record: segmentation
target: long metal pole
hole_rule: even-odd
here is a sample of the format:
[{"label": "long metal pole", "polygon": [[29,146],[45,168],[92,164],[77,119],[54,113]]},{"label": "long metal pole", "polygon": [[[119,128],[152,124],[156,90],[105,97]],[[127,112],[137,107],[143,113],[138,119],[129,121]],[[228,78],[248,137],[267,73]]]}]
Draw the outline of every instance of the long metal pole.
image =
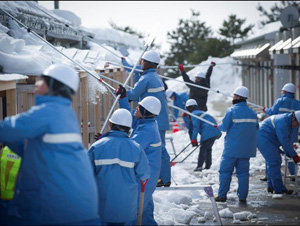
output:
[{"label": "long metal pole", "polygon": [[[143,55],[151,45],[153,43],[155,34],[156,34],[157,29],[157,25],[156,28],[152,34],[149,37],[145,45],[143,50],[134,66],[131,71],[124,83],[123,86],[124,87],[126,86],[129,80],[133,74]],[[103,132],[113,111],[115,106],[118,101],[120,97],[120,93],[116,98],[107,116],[103,126],[100,132],[102,135],[103,133]]]},{"label": "long metal pole", "polygon": [[181,111],[190,115],[196,118],[209,124],[215,127],[216,128],[217,128],[217,124],[215,124],[203,118],[198,116],[183,109],[173,105],[173,104],[168,103],[168,106],[172,107],[179,110],[180,111]]},{"label": "long metal pole", "polygon": [[[162,75],[158,75],[161,77],[169,80],[175,80],[173,81],[184,83],[184,84],[192,86],[214,92],[219,93],[232,98],[232,95],[225,93],[221,91],[212,89],[207,87],[202,86],[187,82],[174,79],[175,78],[170,78]],[[253,106],[258,108],[263,109],[263,107],[255,104],[251,102],[247,101],[247,103]],[[108,62],[114,65],[115,65],[121,66],[125,68],[130,68],[130,67],[122,65],[116,63]],[[142,70],[136,69],[134,70],[137,71],[142,72]]]},{"label": "long metal pole", "polygon": [[43,38],[29,28],[5,10],[1,8],[1,9],[4,13],[10,17],[18,23],[22,25],[22,26],[26,28],[28,33],[30,32],[35,36],[37,37],[48,45],[56,51],[71,61],[85,71],[89,74],[91,75],[106,86],[106,87],[111,89],[111,90],[115,91],[115,88],[111,86],[104,81],[100,78],[98,78],[98,76],[91,72],[87,69],[77,62],[70,58],[66,55],[53,46],[53,45]]},{"label": "long metal pole", "polygon": [[119,58],[120,58],[122,57],[117,55],[117,54],[105,47],[97,41],[90,38],[91,37],[85,36],[82,38],[85,39],[89,41],[93,42],[97,44],[112,54]]}]

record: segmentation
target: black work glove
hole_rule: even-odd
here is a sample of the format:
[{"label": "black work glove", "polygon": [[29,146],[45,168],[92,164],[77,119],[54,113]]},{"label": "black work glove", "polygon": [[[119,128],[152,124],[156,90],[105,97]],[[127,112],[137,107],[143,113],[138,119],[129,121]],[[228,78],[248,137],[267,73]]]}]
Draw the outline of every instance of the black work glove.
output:
[{"label": "black work glove", "polygon": [[99,133],[97,133],[94,137],[94,138],[97,142],[101,137],[103,134]]},{"label": "black work glove", "polygon": [[121,85],[119,85],[118,89],[116,91],[116,95],[120,95],[120,99],[125,98],[127,96],[126,89]]}]

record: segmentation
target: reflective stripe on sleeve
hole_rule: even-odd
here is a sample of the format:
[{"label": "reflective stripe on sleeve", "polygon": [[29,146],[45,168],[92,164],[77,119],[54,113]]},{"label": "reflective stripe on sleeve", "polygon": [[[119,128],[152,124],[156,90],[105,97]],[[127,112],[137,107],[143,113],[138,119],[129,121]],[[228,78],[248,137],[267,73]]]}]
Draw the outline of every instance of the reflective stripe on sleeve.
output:
[{"label": "reflective stripe on sleeve", "polygon": [[154,144],[150,144],[151,147],[160,147],[161,146],[161,142]]},{"label": "reflective stripe on sleeve", "polygon": [[291,109],[285,108],[279,108],[279,111],[288,112],[292,113],[292,112],[296,111]]},{"label": "reflective stripe on sleeve", "polygon": [[149,88],[147,91],[147,92],[152,93],[161,92],[159,91],[164,91],[164,87],[159,87],[157,88]]},{"label": "reflective stripe on sleeve", "polygon": [[63,143],[80,142],[80,143],[82,142],[82,138],[80,134],[74,133],[63,133],[61,134],[45,134],[43,137],[43,142],[47,143],[58,144]]},{"label": "reflective stripe on sleeve", "polygon": [[271,121],[272,124],[275,129],[274,116],[274,115],[270,117]]},{"label": "reflective stripe on sleeve", "polygon": [[233,122],[236,123],[243,123],[247,122],[252,123],[257,123],[257,119],[233,119]]},{"label": "reflective stripe on sleeve", "polygon": [[109,159],[95,160],[95,164],[96,166],[105,165],[109,165],[118,164],[123,167],[132,168],[134,168],[134,165],[136,165],[132,162],[123,161],[117,158],[113,158],[115,159]]}]

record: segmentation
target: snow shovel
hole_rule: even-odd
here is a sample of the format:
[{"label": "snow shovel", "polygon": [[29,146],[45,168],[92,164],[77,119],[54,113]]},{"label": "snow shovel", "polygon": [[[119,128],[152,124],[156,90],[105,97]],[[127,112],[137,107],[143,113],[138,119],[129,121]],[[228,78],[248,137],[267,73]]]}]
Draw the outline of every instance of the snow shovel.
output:
[{"label": "snow shovel", "polygon": [[146,179],[144,183],[141,179],[140,181],[141,185],[141,189],[140,200],[139,205],[138,220],[138,225],[142,225],[142,216],[143,212],[144,198],[145,186],[148,181],[148,179]]},{"label": "snow shovel", "polygon": [[184,160],[188,158],[199,146],[196,146],[183,160],[178,163],[180,163],[184,162]]},{"label": "snow shovel", "polygon": [[180,154],[186,150],[186,148],[188,148],[191,143],[190,143],[185,147],[184,147],[182,151],[179,152],[181,153],[179,153],[172,159],[170,163],[171,165],[171,167],[176,165],[177,162],[173,162]]}]

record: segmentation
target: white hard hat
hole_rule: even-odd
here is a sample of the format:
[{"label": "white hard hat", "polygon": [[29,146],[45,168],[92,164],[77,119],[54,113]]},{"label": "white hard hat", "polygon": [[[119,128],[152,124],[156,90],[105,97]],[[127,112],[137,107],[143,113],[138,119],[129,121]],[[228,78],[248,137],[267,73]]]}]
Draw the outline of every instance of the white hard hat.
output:
[{"label": "white hard hat", "polygon": [[109,121],[114,124],[123,126],[131,128],[132,126],[132,116],[130,112],[126,109],[120,108],[122,109],[118,109],[115,111],[114,112],[110,118]]},{"label": "white hard hat", "polygon": [[296,111],[295,114],[296,120],[297,118],[298,123],[300,123],[300,111]]},{"label": "white hard hat", "polygon": [[284,91],[286,91],[294,94],[296,91],[296,86],[295,85],[291,83],[288,83],[284,85],[282,89]]},{"label": "white hard hat", "polygon": [[43,75],[53,78],[58,81],[69,87],[76,93],[77,90],[79,85],[79,76],[76,70],[74,69],[70,66],[63,64],[53,64],[43,71]]},{"label": "white hard hat", "polygon": [[201,72],[200,72],[196,74],[196,77],[201,78],[206,78],[206,77],[205,73]]},{"label": "white hard hat", "polygon": [[185,106],[187,107],[197,105],[197,103],[195,99],[191,99],[187,100],[187,101]]},{"label": "white hard hat", "polygon": [[169,89],[168,90],[167,88],[166,93],[167,98],[169,98],[173,95],[174,91],[173,91]]},{"label": "white hard hat", "polygon": [[249,92],[248,88],[244,86],[239,86],[241,87],[237,87],[234,92],[233,94],[235,94],[242,97],[247,98],[249,97]]},{"label": "white hard hat", "polygon": [[146,60],[153,63],[159,64],[160,62],[160,56],[157,52],[153,50],[148,50],[150,51],[145,52],[142,57],[142,59]]},{"label": "white hard hat", "polygon": [[161,103],[158,98],[151,96],[147,96],[149,97],[145,97],[142,101],[141,100],[138,104],[145,108],[146,110],[155,115],[158,115],[160,113],[161,109]]}]

